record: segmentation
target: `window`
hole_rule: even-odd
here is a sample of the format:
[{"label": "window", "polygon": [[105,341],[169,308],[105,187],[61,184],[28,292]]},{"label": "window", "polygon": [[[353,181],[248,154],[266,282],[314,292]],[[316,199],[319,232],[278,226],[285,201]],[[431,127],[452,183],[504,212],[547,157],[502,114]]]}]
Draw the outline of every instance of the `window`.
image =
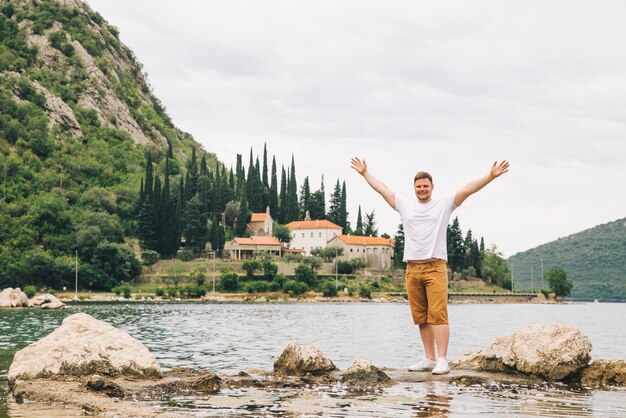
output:
[{"label": "window", "polygon": [[357,248],[357,252],[360,252],[360,250],[361,249]]},{"label": "window", "polygon": [[303,234],[302,232],[302,238],[306,237],[305,236],[304,232]]},{"label": "window", "polygon": [[350,252],[353,252],[353,248],[350,248]]},{"label": "window", "polygon": [[322,237],[322,233],[320,231],[319,235],[320,239]]},{"label": "window", "polygon": [[313,238],[314,234],[314,233],[311,232],[310,236],[311,234],[311,238]]}]

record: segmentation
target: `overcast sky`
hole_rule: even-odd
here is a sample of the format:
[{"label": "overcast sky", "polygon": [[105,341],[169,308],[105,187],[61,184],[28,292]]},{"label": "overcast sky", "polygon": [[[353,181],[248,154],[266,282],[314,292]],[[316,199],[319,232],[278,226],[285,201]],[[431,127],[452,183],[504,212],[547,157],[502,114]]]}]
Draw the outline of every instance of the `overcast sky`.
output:
[{"label": "overcast sky", "polygon": [[264,142],[279,164],[288,165],[294,153],[299,186],[307,174],[315,191],[324,173],[327,196],[338,178],[347,182],[349,219],[355,226],[358,204],[367,212],[375,210],[380,232],[395,234],[400,217],[348,166],[351,156],[366,158],[370,171],[398,193],[411,196],[414,172],[424,169],[434,175],[435,195],[451,194],[471,180],[486,174],[494,160],[509,159],[511,171],[471,197],[456,212],[464,232],[469,228],[508,256],[602,223],[626,217],[626,2],[618,1],[311,1],[228,1],[184,0],[161,2],[142,0],[88,0],[89,5],[120,30],[120,37],[141,62],[157,97],[166,107],[176,126],[187,132],[228,166],[235,164],[236,153],[242,153],[247,167],[250,147],[261,156]]}]

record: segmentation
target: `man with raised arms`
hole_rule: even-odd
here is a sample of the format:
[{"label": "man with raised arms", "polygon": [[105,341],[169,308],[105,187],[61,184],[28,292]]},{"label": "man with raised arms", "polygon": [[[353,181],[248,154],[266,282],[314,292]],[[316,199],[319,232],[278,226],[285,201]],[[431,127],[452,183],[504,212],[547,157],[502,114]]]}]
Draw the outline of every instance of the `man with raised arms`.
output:
[{"label": "man with raised arms", "polygon": [[452,195],[432,198],[434,186],[431,175],[425,172],[418,172],[414,178],[414,189],[417,199],[410,199],[396,194],[368,171],[366,161],[355,157],[351,161],[352,168],[362,175],[370,186],[383,197],[388,204],[400,214],[405,234],[405,244],[403,261],[407,263],[405,279],[409,303],[414,323],[418,325],[424,349],[425,355],[421,361],[409,367],[409,371],[430,371],[434,374],[445,374],[449,372],[447,354],[450,332],[447,307],[448,289],[446,233],[451,214],[458,207],[471,195],[479,191],[496,178],[508,171],[509,165],[508,161],[494,162],[488,174],[469,183]]}]

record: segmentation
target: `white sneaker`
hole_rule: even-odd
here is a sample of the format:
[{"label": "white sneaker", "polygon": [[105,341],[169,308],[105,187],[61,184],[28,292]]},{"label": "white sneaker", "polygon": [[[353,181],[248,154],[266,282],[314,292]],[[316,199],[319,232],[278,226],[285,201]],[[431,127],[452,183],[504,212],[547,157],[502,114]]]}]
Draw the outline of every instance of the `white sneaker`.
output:
[{"label": "white sneaker", "polygon": [[436,363],[436,365],[432,370],[432,374],[437,375],[441,375],[449,373],[450,370],[449,367],[447,360],[442,358],[439,358]]},{"label": "white sneaker", "polygon": [[437,364],[437,362],[426,357],[419,362],[413,365],[408,367],[409,372],[410,371],[430,371],[434,369]]}]

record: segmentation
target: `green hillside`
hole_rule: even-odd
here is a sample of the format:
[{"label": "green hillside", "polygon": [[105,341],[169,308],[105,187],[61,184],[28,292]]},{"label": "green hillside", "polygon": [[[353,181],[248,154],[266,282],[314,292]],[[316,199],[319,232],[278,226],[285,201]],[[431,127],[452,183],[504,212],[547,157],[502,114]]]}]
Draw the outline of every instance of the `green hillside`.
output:
[{"label": "green hillside", "polygon": [[[214,155],[206,154],[191,137],[174,126],[161,103],[153,94],[133,53],[119,41],[118,30],[79,0],[52,1],[0,0],[0,288],[33,284],[57,288],[73,286],[76,251],[80,262],[81,286],[94,289],[107,288],[137,275],[140,268],[129,243],[137,242],[139,191],[146,174],[146,161],[152,161],[151,168],[158,175],[163,172],[168,159],[168,172],[179,185],[195,149],[205,168],[213,172],[218,164]],[[141,189],[151,191],[157,187],[151,184]]]},{"label": "green hillside", "polygon": [[513,270],[514,285],[517,290],[531,289],[531,268],[534,276],[534,290],[539,289],[541,284],[541,263],[543,258],[543,268],[545,272],[552,267],[561,267],[567,272],[568,280],[573,281],[572,297],[582,299],[617,300],[626,300],[626,218],[605,224],[568,236],[521,253],[516,254],[508,259]]}]

